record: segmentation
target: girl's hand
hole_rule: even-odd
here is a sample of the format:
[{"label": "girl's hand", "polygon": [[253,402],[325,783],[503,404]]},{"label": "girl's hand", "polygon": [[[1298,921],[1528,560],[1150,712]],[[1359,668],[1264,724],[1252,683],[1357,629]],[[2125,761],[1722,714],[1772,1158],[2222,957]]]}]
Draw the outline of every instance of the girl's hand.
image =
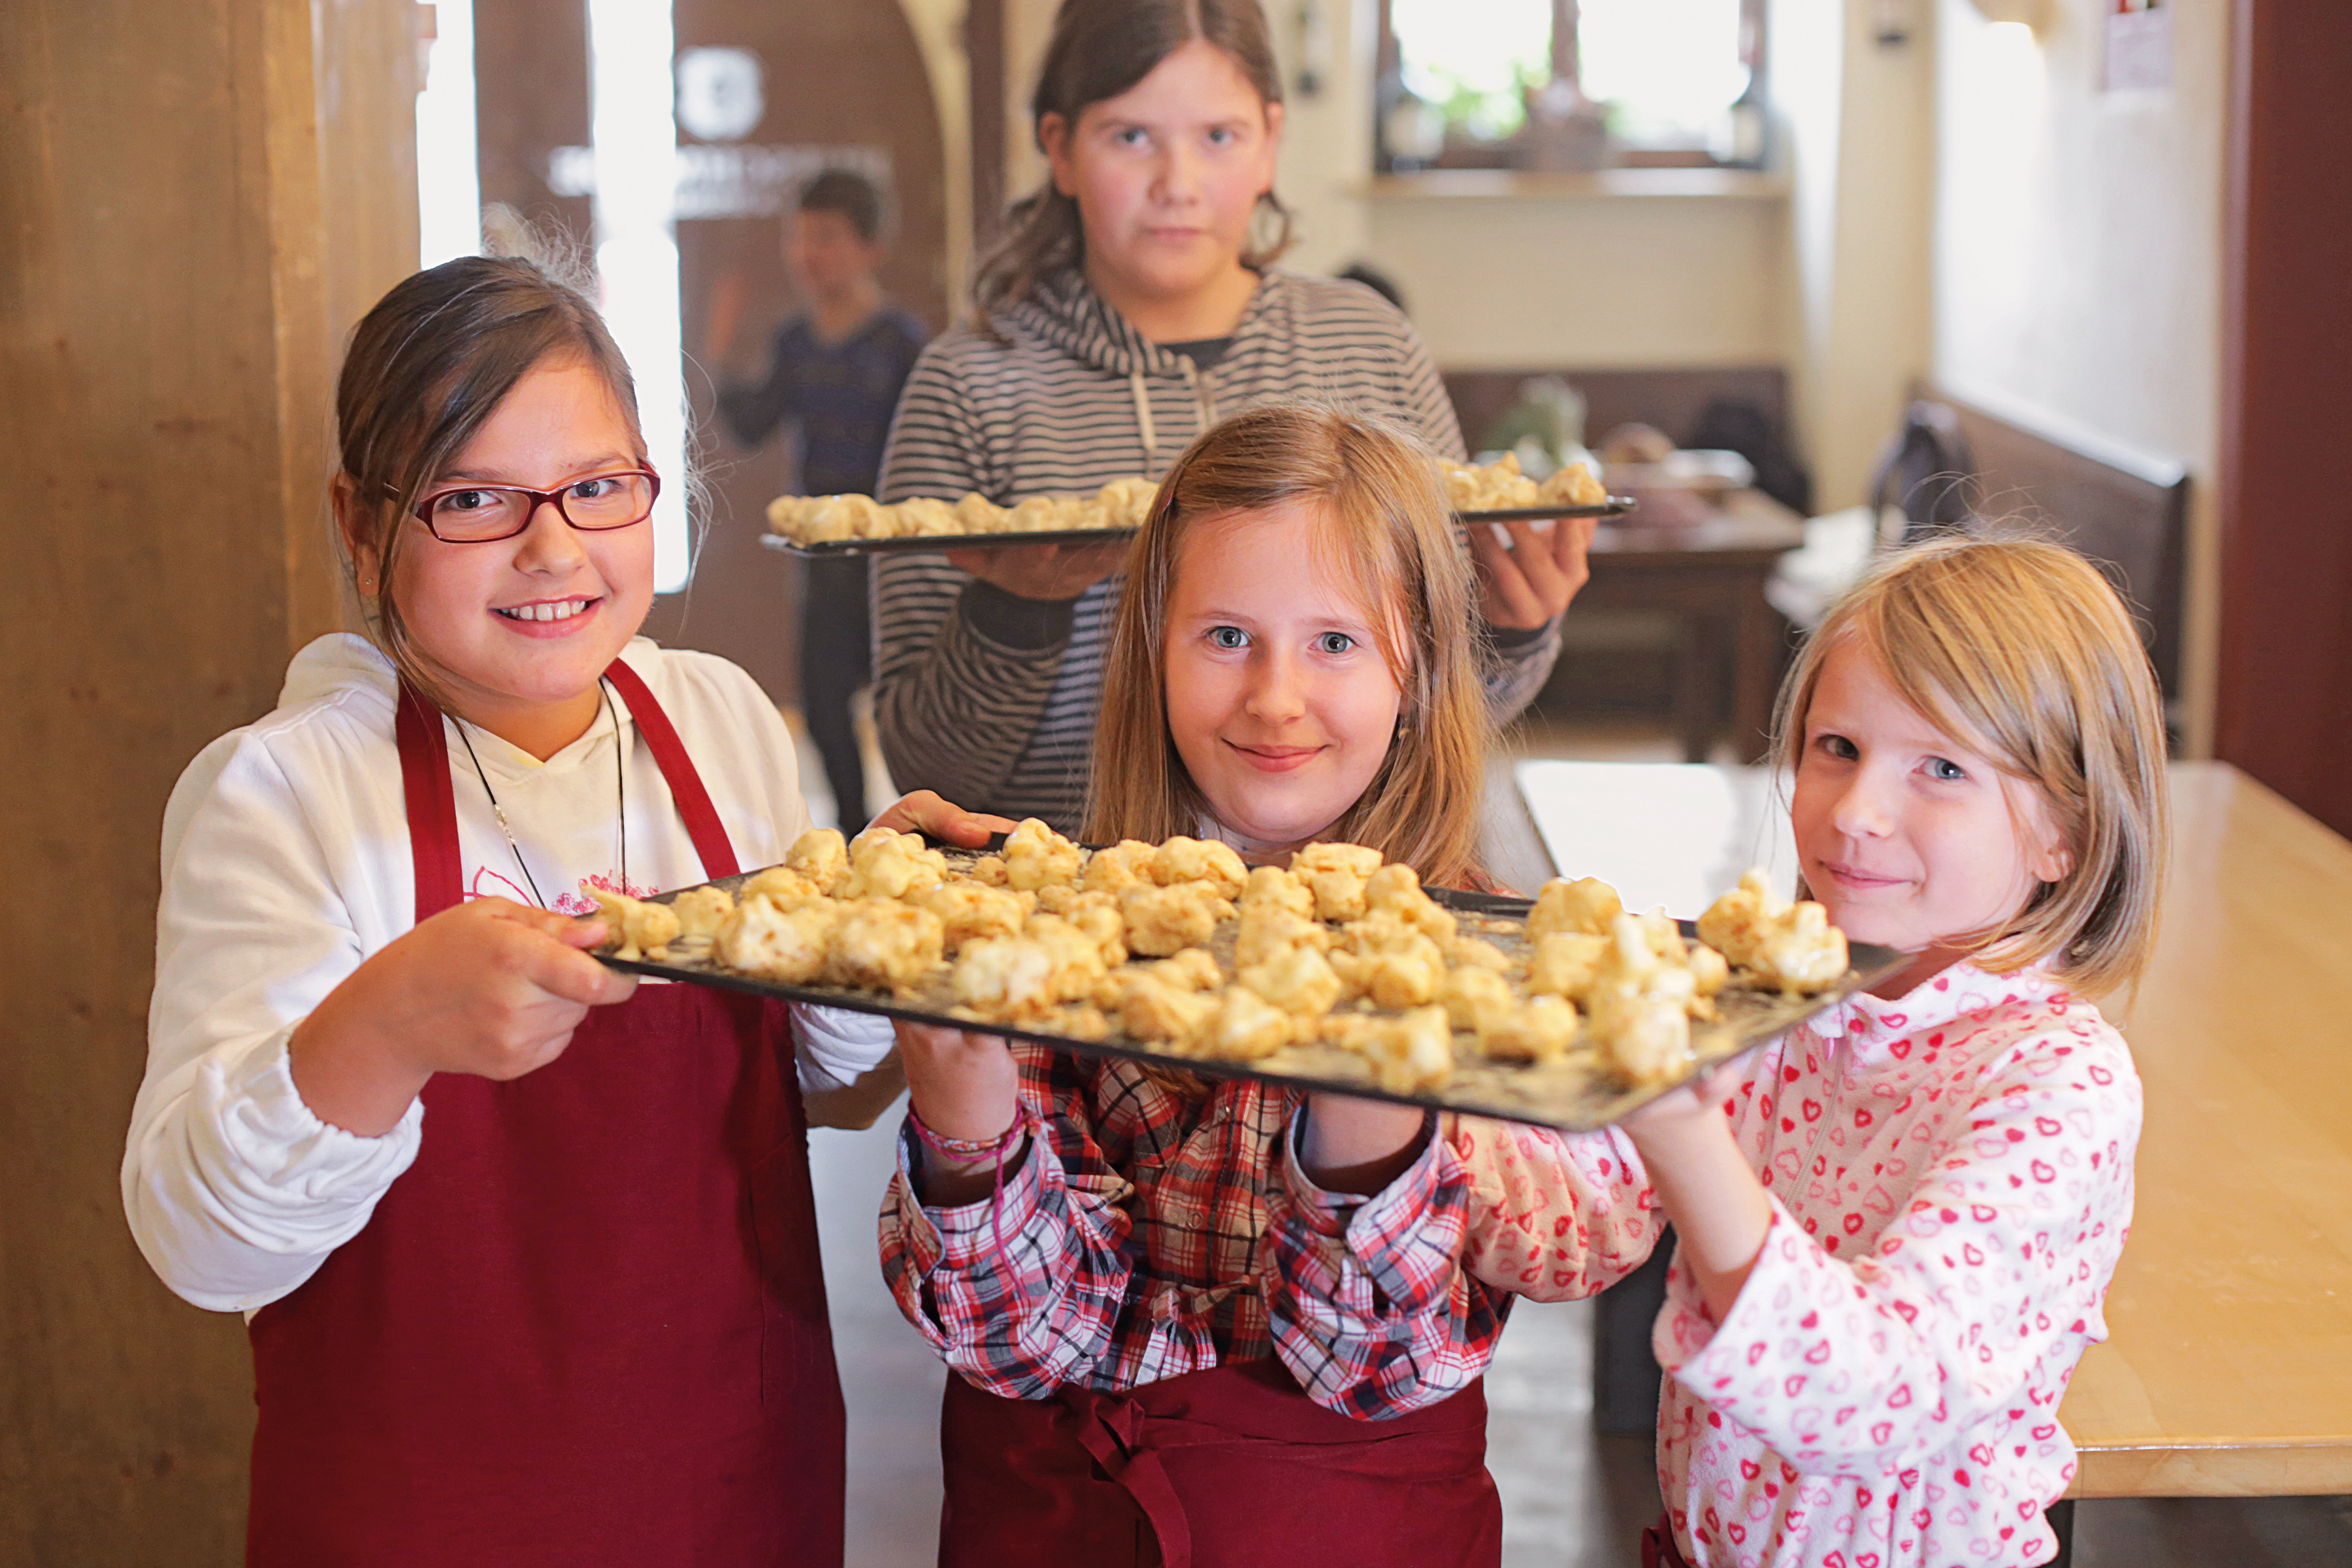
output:
[{"label": "girl's hand", "polygon": [[1381,1191],[1418,1157],[1428,1114],[1417,1108],[1318,1091],[1308,1096],[1300,1163],[1308,1179],[1325,1191],[1367,1195]]},{"label": "girl's hand", "polygon": [[1043,601],[1070,601],[1120,569],[1129,545],[1116,541],[1089,544],[1046,544],[948,551],[944,553],[949,563],[1016,597]]},{"label": "girl's hand", "polygon": [[1492,536],[1491,525],[1472,527],[1468,531],[1473,553],[1480,568],[1482,612],[1492,626],[1518,630],[1537,630],[1563,613],[1589,578],[1588,552],[1597,527],[1596,518],[1555,519],[1549,538],[1538,532],[1532,521],[1506,523],[1513,546],[1507,550]]},{"label": "girl's hand", "polygon": [[496,899],[480,899],[436,914],[367,959],[297,1026],[288,1046],[294,1081],[305,1102],[322,1120],[365,1137],[389,1132],[435,1072],[459,1072],[504,1080],[528,1074],[560,1056],[590,1007],[625,1001],[635,990],[636,976],[607,968],[585,952],[605,940],[603,921],[580,921]]},{"label": "girl's hand", "polygon": [[984,844],[992,834],[1012,832],[1017,825],[1004,817],[966,811],[950,803],[932,791],[924,790],[907,795],[874,819],[873,826],[921,833],[927,838],[941,839],[966,848]]},{"label": "girl's hand", "polygon": [[[932,1134],[962,1142],[989,1142],[1004,1136],[1017,1124],[1018,1070],[1005,1041],[999,1037],[898,1021],[895,1027],[910,1096],[910,1111]],[[960,1160],[924,1143],[920,1147],[924,1201],[940,1206],[959,1206],[988,1194],[999,1157],[996,1152]],[[1009,1145],[1002,1152],[1008,1165],[1019,1150]]]}]

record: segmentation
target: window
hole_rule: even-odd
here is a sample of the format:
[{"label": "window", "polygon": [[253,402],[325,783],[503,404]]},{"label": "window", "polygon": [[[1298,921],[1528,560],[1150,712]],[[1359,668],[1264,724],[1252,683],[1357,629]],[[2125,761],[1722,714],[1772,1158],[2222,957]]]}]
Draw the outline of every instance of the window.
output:
[{"label": "window", "polygon": [[1760,166],[1764,159],[1763,0],[1381,0],[1376,129],[1378,168],[1384,174],[1433,168],[1591,169],[1609,165]]}]

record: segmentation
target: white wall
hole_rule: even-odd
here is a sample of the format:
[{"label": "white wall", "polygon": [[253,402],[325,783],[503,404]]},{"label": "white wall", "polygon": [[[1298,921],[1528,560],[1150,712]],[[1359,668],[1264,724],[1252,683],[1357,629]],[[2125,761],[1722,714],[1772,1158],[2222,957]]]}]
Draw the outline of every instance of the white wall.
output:
[{"label": "white wall", "polygon": [[2229,46],[2228,0],[2172,0],[2174,86],[2159,92],[2100,90],[2096,0],[2054,0],[2040,39],[1986,25],[1966,0],[1940,0],[1939,143],[1935,240],[1934,372],[1955,394],[2188,467],[2194,481],[2183,683],[2192,754],[2210,750],[2215,597],[2221,368],[2221,263]]}]

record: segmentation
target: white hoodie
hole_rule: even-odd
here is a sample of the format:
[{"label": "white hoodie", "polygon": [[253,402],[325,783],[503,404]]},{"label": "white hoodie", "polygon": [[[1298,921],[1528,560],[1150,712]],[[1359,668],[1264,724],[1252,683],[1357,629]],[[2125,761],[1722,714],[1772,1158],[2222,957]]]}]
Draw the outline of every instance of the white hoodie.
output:
[{"label": "white hoodie", "polygon": [[[362,1138],[320,1121],[299,1096],[286,1050],[291,1028],[364,960],[415,925],[413,862],[394,722],[397,687],[391,663],[365,639],[339,633],[317,639],[294,658],[276,710],[210,744],[184,771],[165,810],[149,1062],[129,1132],[121,1180],[126,1211],[140,1249],[171,1289],[201,1308],[250,1311],[290,1292],[368,1222],[376,1202],[415,1157],[423,1134],[421,1100],[384,1136]],[[693,884],[707,878],[658,767],[617,693],[586,735],[543,763],[477,727],[465,730],[540,889],[558,910],[588,911],[582,883],[621,888],[614,722],[625,748],[627,890],[636,895]],[[696,764],[744,868],[774,864],[808,822],[788,731],[754,681],[730,662],[638,639],[623,655],[658,699]],[[446,721],[466,892],[534,901],[452,721]],[[798,1007],[793,1012],[803,1089],[836,1088],[877,1064],[892,1044],[887,1019]]]}]

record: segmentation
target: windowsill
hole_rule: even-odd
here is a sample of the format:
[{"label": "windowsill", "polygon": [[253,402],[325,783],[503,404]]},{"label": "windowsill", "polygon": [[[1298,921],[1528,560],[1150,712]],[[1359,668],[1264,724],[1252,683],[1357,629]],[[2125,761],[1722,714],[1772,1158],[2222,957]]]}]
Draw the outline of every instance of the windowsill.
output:
[{"label": "windowsill", "polygon": [[1648,199],[1780,200],[1790,186],[1786,175],[1755,170],[1673,167],[1665,168],[1613,168],[1586,173],[1486,170],[1434,170],[1372,177],[1366,191],[1373,200],[1577,200],[1633,198]]}]

